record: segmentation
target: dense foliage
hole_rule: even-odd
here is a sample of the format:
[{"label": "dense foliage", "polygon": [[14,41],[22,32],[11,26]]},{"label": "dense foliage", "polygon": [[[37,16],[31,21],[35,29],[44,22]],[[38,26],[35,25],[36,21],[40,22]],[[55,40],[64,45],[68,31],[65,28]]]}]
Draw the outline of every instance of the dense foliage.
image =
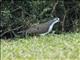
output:
[{"label": "dense foliage", "polygon": [[0,17],[1,18],[0,21],[0,33],[1,37],[7,36],[11,37],[16,36],[19,34],[16,32],[21,31],[27,29],[34,24],[42,23],[47,21],[54,17],[58,17],[60,18],[60,22],[59,29],[58,31],[63,32],[79,32],[80,30],[80,1],[74,0],[66,0],[68,1],[62,0],[48,0],[50,1],[46,0],[42,0],[44,1],[38,0],[29,0],[28,1],[26,0],[19,1],[19,0],[14,1],[16,0],[10,0],[12,1],[6,0],[4,1],[0,0],[1,7],[0,8],[1,12]]}]

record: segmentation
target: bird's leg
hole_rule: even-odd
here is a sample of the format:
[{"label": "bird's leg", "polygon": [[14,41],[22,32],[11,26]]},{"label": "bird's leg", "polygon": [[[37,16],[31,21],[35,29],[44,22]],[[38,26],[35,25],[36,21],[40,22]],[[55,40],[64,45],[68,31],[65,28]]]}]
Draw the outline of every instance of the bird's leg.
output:
[{"label": "bird's leg", "polygon": [[40,36],[44,36],[48,34],[48,33],[49,32],[40,34]]},{"label": "bird's leg", "polygon": [[52,34],[56,33],[54,32],[56,31],[52,31]]},{"label": "bird's leg", "polygon": [[55,31],[52,31],[51,35],[54,35],[55,33]]}]

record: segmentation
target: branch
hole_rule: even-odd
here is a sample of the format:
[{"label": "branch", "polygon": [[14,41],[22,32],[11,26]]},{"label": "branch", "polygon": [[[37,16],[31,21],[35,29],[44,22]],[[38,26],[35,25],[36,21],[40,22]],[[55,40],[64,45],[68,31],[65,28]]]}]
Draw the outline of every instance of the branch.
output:
[{"label": "branch", "polygon": [[1,37],[7,33],[13,31],[17,30],[22,27],[24,26],[20,26],[18,27],[13,29],[5,32],[0,35],[0,37]]},{"label": "branch", "polygon": [[46,12],[52,9],[48,7],[49,8],[44,8],[43,11],[38,15],[41,16]]},{"label": "branch", "polygon": [[58,3],[58,0],[54,5],[51,13],[53,13],[55,10]]},{"label": "branch", "polygon": [[0,0],[0,4],[2,1],[3,0]]},{"label": "branch", "polygon": [[[52,9],[48,7],[49,8],[44,8],[42,12],[41,12],[39,16],[41,16],[46,12]],[[54,5],[51,13],[53,13],[54,12],[56,7],[58,3],[58,0]]]},{"label": "branch", "polygon": [[19,7],[11,11],[11,13],[13,13],[19,10],[22,10],[22,7],[19,6]]}]

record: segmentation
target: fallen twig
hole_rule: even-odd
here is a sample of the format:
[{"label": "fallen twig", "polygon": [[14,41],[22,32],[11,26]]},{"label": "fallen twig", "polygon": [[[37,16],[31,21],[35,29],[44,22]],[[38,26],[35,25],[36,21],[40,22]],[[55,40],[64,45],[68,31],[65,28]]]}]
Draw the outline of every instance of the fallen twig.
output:
[{"label": "fallen twig", "polygon": [[22,27],[24,26],[19,26],[19,27],[9,30],[1,34],[0,37],[1,37],[7,33],[13,31],[17,30]]}]

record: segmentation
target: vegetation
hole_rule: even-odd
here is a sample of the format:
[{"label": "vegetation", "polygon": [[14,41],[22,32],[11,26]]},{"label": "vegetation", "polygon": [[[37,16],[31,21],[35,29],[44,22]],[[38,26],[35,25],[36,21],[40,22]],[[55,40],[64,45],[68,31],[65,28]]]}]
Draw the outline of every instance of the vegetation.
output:
[{"label": "vegetation", "polygon": [[32,37],[28,37],[21,39],[17,38],[15,39],[1,40],[1,60],[80,60],[80,33],[73,33],[69,34],[71,33],[65,33],[67,34],[53,35],[42,36],[36,37],[37,36]]},{"label": "vegetation", "polygon": [[[23,1],[17,0],[0,0],[0,5],[1,3],[0,10],[0,46],[1,44],[0,50],[1,60],[80,60],[80,28],[80,0],[48,0],[21,0]],[[62,33],[60,34],[49,35],[43,36],[37,36],[29,37],[31,36],[24,38],[13,38],[16,37],[22,36],[25,34],[18,34],[18,32],[26,30],[30,27],[36,24],[44,23],[45,22],[55,17],[59,17],[60,19],[60,23],[55,31]],[[9,38],[9,39],[5,39],[7,38]],[[11,37],[13,39],[10,39]],[[2,39],[3,37],[4,39]]]},{"label": "vegetation", "polygon": [[38,0],[27,0],[29,1],[25,0],[21,0],[23,1],[15,0],[17,1],[13,0],[0,0],[1,7],[0,8],[1,13],[0,16],[1,20],[0,21],[0,32],[1,36],[0,37],[3,38],[1,37],[5,38],[5,36],[11,37],[19,35],[17,32],[22,31],[27,29],[31,26],[35,24],[45,22],[49,20],[54,17],[59,17],[60,19],[60,23],[58,31],[63,32],[79,32],[80,30],[80,1],[78,0],[66,0],[68,1],[64,0],[42,0],[44,1]]}]

